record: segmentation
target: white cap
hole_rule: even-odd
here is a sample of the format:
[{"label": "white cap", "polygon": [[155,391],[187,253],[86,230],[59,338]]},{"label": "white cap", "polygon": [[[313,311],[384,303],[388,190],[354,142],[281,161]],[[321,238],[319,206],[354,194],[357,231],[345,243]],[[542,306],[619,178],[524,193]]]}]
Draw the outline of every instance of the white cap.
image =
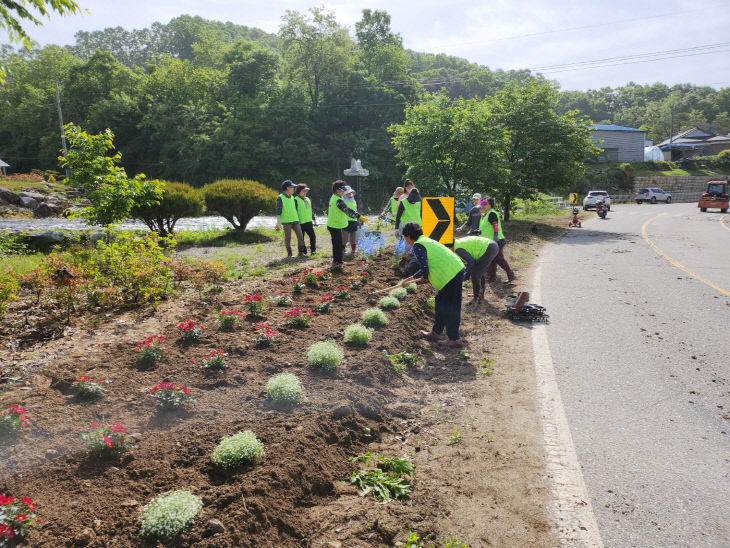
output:
[{"label": "white cap", "polygon": [[346,187],[343,189],[344,194],[348,194],[354,191],[353,190],[348,184],[348,186],[344,186]]},{"label": "white cap", "polygon": [[474,193],[471,198],[473,200],[480,200],[482,199],[482,195],[479,193]]}]

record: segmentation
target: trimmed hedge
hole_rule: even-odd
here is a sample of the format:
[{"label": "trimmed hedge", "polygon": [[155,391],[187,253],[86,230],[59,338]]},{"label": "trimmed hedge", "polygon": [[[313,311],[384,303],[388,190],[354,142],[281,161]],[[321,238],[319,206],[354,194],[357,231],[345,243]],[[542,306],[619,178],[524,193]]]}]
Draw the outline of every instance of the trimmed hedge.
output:
[{"label": "trimmed hedge", "polygon": [[264,210],[270,211],[274,209],[278,193],[270,188],[252,180],[219,180],[202,188],[205,199],[207,210],[216,212],[228,220],[235,229],[243,231],[252,218]]},{"label": "trimmed hedge", "polygon": [[173,233],[176,222],[182,217],[196,217],[202,215],[203,205],[203,197],[200,190],[184,183],[161,181],[162,187],[162,196],[157,204],[146,206],[139,206],[132,209],[133,217],[141,220],[152,230],[164,237]]}]

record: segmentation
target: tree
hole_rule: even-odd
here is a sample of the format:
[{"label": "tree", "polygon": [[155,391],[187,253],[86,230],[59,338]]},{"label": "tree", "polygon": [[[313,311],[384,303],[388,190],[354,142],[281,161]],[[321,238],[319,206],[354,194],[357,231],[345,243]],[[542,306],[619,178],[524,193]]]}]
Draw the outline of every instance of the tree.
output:
[{"label": "tree", "polygon": [[183,183],[160,181],[162,193],[158,202],[147,205],[133,206],[131,213],[134,218],[140,219],[153,231],[163,237],[173,233],[177,221],[184,217],[196,217],[201,215],[203,197],[201,191]]},{"label": "tree", "polygon": [[504,139],[503,131],[498,125],[491,98],[450,101],[445,91],[436,94],[427,96],[421,103],[406,107],[404,123],[389,126],[393,144],[401,161],[408,169],[408,173],[422,191],[453,196],[463,189],[479,187],[488,179],[502,178],[495,171],[500,169],[499,154],[503,147]]},{"label": "tree", "polygon": [[393,33],[390,28],[391,16],[385,11],[365,9],[362,12],[362,19],[355,24],[358,47],[358,58],[369,74],[375,77],[379,81],[393,81],[398,82],[407,78],[412,62],[403,48],[401,36]]},{"label": "tree", "polygon": [[558,92],[547,83],[529,81],[521,85],[511,84],[494,96],[498,107],[496,121],[505,136],[504,146],[500,151],[496,168],[491,171],[499,176],[488,180],[487,186],[497,197],[505,212],[505,220],[509,220],[512,199],[529,197],[537,191],[547,192],[568,187],[581,178],[585,170],[584,160],[597,155],[598,151],[590,139],[591,131],[590,120],[572,110],[560,116],[556,111],[558,104]]},{"label": "tree", "polygon": [[348,65],[353,44],[346,29],[338,24],[333,13],[325,13],[322,8],[311,8],[309,17],[295,11],[287,10],[280,28],[284,58],[292,78],[301,80],[305,84],[313,109],[318,107],[323,94],[344,78],[345,72]]},{"label": "tree", "polygon": [[[31,39],[23,27],[24,22],[30,22],[39,26],[42,22],[26,7],[27,3],[42,16],[49,16],[50,12],[54,11],[62,15],[80,13],[81,9],[74,0],[0,0],[0,28],[7,30],[11,42],[22,42],[29,50],[31,46]],[[6,75],[5,66],[0,66],[0,84],[2,84]]]},{"label": "tree", "polygon": [[257,182],[249,180],[219,180],[202,188],[208,210],[215,211],[228,220],[236,230],[244,231],[251,219],[263,210],[272,210],[276,202],[277,192]]},{"label": "tree", "polygon": [[137,206],[149,206],[158,201],[160,196],[159,184],[155,181],[147,181],[142,173],[131,179],[127,177],[125,170],[117,165],[122,160],[119,153],[109,156],[108,152],[113,151],[113,133],[108,129],[97,135],[91,135],[71,123],[63,127],[69,144],[68,154],[59,158],[60,166],[71,169],[71,175],[67,181],[72,186],[82,191],[93,205],[84,209],[81,214],[88,224],[108,226],[129,218],[132,209]]}]

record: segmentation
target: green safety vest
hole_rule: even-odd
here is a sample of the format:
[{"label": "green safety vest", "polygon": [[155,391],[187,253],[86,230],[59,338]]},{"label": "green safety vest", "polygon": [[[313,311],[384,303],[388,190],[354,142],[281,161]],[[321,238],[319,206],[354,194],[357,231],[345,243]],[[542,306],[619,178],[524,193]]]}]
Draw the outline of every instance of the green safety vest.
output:
[{"label": "green safety vest", "polygon": [[348,216],[337,207],[337,201],[341,199],[338,195],[334,194],[330,197],[327,214],[327,227],[341,229],[347,227],[348,223]]},{"label": "green safety vest", "polygon": [[345,200],[343,197],[343,200],[348,207],[354,211],[357,211],[357,204],[355,200]]},{"label": "green safety vest", "polygon": [[296,209],[293,196],[288,196],[283,193],[278,196],[281,198],[282,206],[280,221],[282,223],[298,222],[299,218]]},{"label": "green safety vest", "polygon": [[302,198],[299,196],[295,196],[295,200],[297,203],[297,210],[299,221],[302,224],[307,223],[312,221],[313,217],[313,213],[310,199],[308,197]]},{"label": "green safety vest", "polygon": [[476,261],[483,256],[492,240],[491,238],[476,236],[468,236],[463,238],[456,240],[454,244],[454,250],[463,249],[469,253]]},{"label": "green safety vest", "polygon": [[491,212],[493,212],[496,214],[498,222],[498,239],[503,239],[504,237],[502,230],[501,219],[500,215],[495,208],[492,208],[481,218],[479,227],[482,235],[487,234],[493,234],[493,228],[491,224],[487,220]]},{"label": "green safety vest", "polygon": [[397,215],[398,204],[398,200],[391,196],[390,201],[390,208],[391,212],[394,216]]},{"label": "green safety vest", "polygon": [[439,291],[458,274],[464,269],[461,259],[444,245],[425,236],[421,235],[415,242],[421,244],[426,249],[428,264],[428,281]]},{"label": "green safety vest", "polygon": [[400,225],[403,226],[409,222],[413,222],[421,225],[421,201],[416,202],[415,204],[411,204],[406,197],[401,203],[404,205],[404,211],[401,217]]}]

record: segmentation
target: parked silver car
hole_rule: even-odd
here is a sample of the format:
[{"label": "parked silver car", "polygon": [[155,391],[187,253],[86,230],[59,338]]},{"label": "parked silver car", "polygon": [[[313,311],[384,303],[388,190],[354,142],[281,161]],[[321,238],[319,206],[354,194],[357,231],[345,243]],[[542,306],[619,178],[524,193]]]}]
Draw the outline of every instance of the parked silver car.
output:
[{"label": "parked silver car", "polygon": [[637,204],[648,201],[653,204],[659,201],[663,201],[668,204],[671,203],[671,194],[668,193],[659,188],[639,188],[635,194],[635,200]]},{"label": "parked silver car", "polygon": [[606,191],[590,191],[585,197],[583,201],[583,210],[595,209],[597,200],[602,200],[607,209],[610,210],[611,201],[609,196]]}]

